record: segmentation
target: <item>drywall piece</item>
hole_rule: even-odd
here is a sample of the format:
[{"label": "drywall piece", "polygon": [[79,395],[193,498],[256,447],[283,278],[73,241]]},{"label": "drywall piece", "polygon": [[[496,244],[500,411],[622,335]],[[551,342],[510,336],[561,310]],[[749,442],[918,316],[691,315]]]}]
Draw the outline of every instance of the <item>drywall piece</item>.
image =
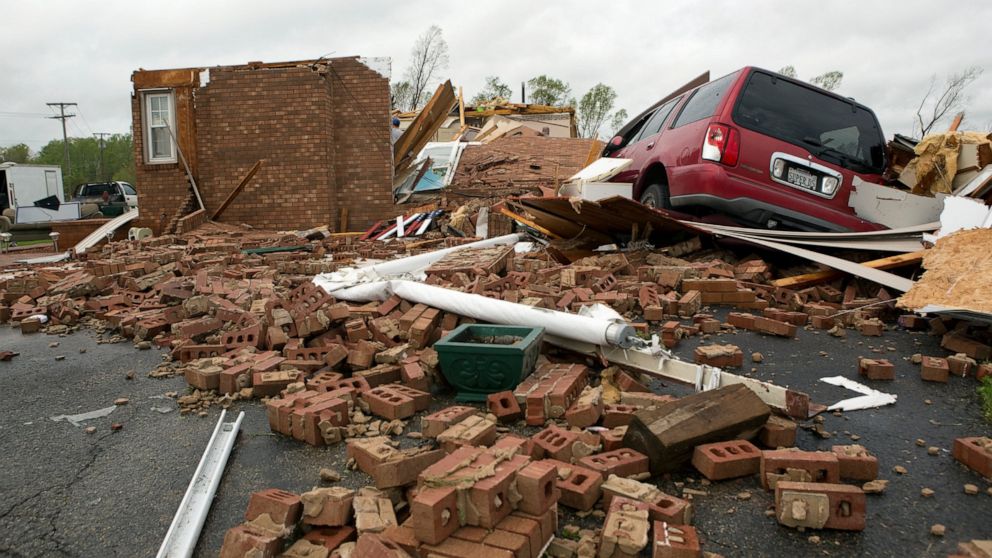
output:
[{"label": "drywall piece", "polygon": [[574,183],[601,182],[605,182],[620,172],[628,168],[633,163],[633,159],[615,158],[607,158],[603,157],[596,160],[569,178],[567,182]]},{"label": "drywall piece", "polygon": [[60,421],[64,420],[77,427],[82,426],[82,422],[96,418],[101,418],[110,415],[118,407],[115,405],[88,412],[72,415],[59,415],[50,417],[51,420],[56,421]]},{"label": "drywall piece", "polygon": [[786,244],[800,246],[815,246],[857,250],[908,253],[922,250],[926,248],[921,239],[898,238],[892,239],[837,240],[798,240],[789,238],[776,240]]},{"label": "drywall piece", "polygon": [[992,164],[984,168],[973,178],[961,187],[954,191],[954,196],[969,196],[976,193],[980,195],[982,194],[983,187],[992,180]]},{"label": "drywall piece", "polygon": [[[751,243],[775,249],[822,264],[847,273],[873,281],[881,285],[903,292],[907,291],[913,286],[913,281],[894,274],[872,268],[836,257],[779,242],[775,242],[751,236],[723,231],[718,233],[728,237],[744,240]],[[701,229],[708,226],[697,224]]]},{"label": "drywall piece", "polygon": [[603,182],[597,181],[595,182],[588,182],[565,184],[558,190],[558,195],[564,197],[572,197],[577,196],[585,200],[594,201],[618,196],[633,200],[633,183],[623,183]]},{"label": "drywall piece", "polygon": [[891,228],[896,228],[929,223],[938,219],[943,206],[943,199],[947,197],[945,193],[933,197],[916,195],[906,191],[868,182],[854,176],[853,189],[847,204],[854,209],[857,216],[872,222],[881,224]]},{"label": "drywall piece", "polygon": [[861,397],[855,397],[843,400],[832,405],[827,408],[828,411],[838,410],[843,411],[848,411],[868,409],[889,405],[896,403],[897,396],[879,391],[862,384],[841,376],[820,378],[820,381],[833,385],[841,387],[863,394]]}]

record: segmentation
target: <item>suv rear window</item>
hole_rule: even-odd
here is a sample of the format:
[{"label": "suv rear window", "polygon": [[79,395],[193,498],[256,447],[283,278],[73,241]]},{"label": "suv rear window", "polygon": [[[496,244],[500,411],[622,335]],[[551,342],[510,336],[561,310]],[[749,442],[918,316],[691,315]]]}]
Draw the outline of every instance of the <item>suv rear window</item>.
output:
[{"label": "suv rear window", "polygon": [[733,115],[734,120],[741,126],[805,148],[818,157],[858,172],[881,173],[884,169],[884,138],[872,112],[856,104],[764,72],[753,72],[739,97]]},{"label": "suv rear window", "polygon": [[735,72],[700,87],[687,102],[671,128],[675,128],[710,117],[716,112],[717,107],[738,73]]}]

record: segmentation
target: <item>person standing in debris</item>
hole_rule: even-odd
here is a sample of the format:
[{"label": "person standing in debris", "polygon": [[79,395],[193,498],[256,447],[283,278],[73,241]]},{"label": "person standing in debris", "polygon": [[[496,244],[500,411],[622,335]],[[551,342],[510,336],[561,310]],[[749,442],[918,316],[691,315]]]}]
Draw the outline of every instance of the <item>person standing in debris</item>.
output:
[{"label": "person standing in debris", "polygon": [[402,135],[402,131],[400,129],[400,120],[396,117],[392,117],[391,140],[391,144],[395,144]]}]

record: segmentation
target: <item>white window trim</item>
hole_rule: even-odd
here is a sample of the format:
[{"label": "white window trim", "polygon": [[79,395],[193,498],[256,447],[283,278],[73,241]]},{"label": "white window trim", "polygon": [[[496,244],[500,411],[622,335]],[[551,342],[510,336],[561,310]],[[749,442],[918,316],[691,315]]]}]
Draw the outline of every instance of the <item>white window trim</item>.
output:
[{"label": "white window trim", "polygon": [[[144,142],[144,156],[146,164],[166,164],[178,162],[176,142],[173,138],[176,128],[175,120],[176,116],[174,91],[170,89],[141,90],[142,122],[142,130]],[[169,103],[169,128],[172,132],[169,139],[170,147],[170,155],[166,157],[152,157],[150,104],[153,97],[166,96]]]}]

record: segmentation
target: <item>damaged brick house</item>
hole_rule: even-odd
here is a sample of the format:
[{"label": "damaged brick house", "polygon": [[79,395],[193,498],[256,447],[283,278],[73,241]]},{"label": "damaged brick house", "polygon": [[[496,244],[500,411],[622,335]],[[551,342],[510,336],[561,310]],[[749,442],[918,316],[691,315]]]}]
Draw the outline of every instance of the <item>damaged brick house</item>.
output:
[{"label": "damaged brick house", "polygon": [[[283,63],[252,62],[244,65],[164,70],[140,70],[133,72],[132,109],[137,188],[140,196],[140,226],[151,227],[156,234],[185,231],[210,217],[259,159],[264,161],[247,186],[231,201],[218,221],[248,224],[257,228],[289,230],[328,225],[335,231],[358,230],[392,214],[392,169],[389,123],[389,80],[357,56]],[[197,185],[205,210],[201,212],[187,175],[187,166]]]}]

